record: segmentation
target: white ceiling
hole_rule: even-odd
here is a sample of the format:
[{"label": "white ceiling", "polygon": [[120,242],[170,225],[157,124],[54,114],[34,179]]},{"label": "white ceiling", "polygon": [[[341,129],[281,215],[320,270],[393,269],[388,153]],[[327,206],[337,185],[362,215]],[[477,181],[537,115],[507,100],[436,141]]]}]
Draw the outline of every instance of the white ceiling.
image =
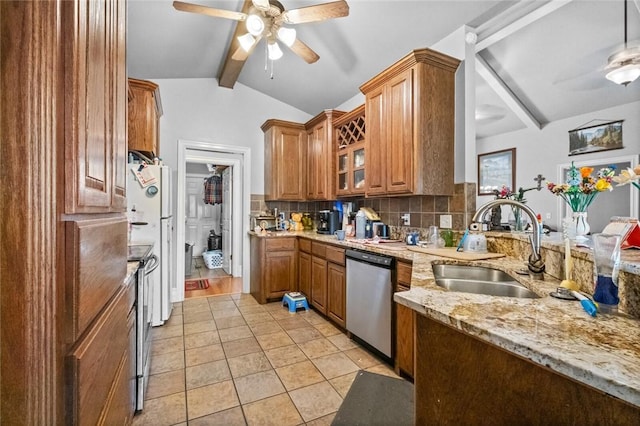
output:
[{"label": "white ceiling", "polygon": [[[273,80],[265,70],[264,42],[257,47],[246,63],[238,79],[240,83],[313,115],[324,109],[336,107],[359,93],[360,85],[414,49],[431,46],[464,25],[478,29],[478,42],[488,41],[490,35],[508,34],[477,53],[481,61],[487,64],[496,78],[476,78],[476,108],[485,115],[477,117],[477,137],[485,137],[552,121],[640,100],[640,79],[626,87],[616,85],[605,79],[603,69],[609,56],[624,45],[623,0],[523,1],[461,1],[347,0],[350,7],[349,16],[328,21],[297,25],[298,37],[320,55],[320,61],[309,65],[285,48],[285,55],[275,63]],[[130,0],[128,11],[127,65],[129,76],[144,79],[217,77],[236,23],[230,20],[176,11],[171,0]],[[640,0],[629,0],[628,41],[640,40]],[[196,4],[237,11],[242,7],[242,0],[213,1],[193,0]],[[326,1],[281,0],[284,7],[289,10]],[[527,25],[520,24],[551,5],[553,11]],[[517,30],[509,31],[511,23]]]}]

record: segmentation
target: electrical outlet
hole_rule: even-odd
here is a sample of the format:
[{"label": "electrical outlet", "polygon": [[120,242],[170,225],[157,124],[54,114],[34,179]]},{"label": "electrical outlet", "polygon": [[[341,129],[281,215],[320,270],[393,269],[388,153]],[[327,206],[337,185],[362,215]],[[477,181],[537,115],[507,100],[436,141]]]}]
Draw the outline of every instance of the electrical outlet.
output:
[{"label": "electrical outlet", "polygon": [[405,213],[401,215],[400,218],[403,222],[403,225],[406,226],[410,226],[410,215],[409,213]]},{"label": "electrical outlet", "polygon": [[452,227],[452,215],[440,215],[440,228],[447,229],[453,228]]},{"label": "electrical outlet", "polygon": [[550,213],[546,213],[545,215],[545,219],[547,220],[551,220],[552,218],[552,214]]}]

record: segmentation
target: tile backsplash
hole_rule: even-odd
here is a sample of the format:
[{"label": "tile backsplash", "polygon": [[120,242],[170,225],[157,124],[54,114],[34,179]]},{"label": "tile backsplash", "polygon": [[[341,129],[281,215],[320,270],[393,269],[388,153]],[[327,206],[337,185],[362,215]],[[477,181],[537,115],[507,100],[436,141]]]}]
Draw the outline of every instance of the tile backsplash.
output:
[{"label": "tile backsplash", "polygon": [[[341,199],[337,201],[353,202],[355,209],[362,207],[369,207],[376,211],[384,223],[390,225],[397,235],[402,235],[408,230],[426,231],[429,226],[433,225],[440,226],[440,215],[452,215],[452,229],[460,231],[467,227],[476,209],[476,183],[460,183],[455,185],[453,196],[431,196],[427,195],[392,197],[367,198],[361,197]],[[332,209],[335,201],[317,201],[299,202],[277,201],[264,201],[264,195],[252,194],[251,199],[251,215],[255,216],[265,211],[272,212],[274,208],[287,214],[294,212],[311,212],[314,221],[318,221],[317,212],[321,210]],[[400,216],[405,213],[410,213],[410,226],[403,226]]]}]

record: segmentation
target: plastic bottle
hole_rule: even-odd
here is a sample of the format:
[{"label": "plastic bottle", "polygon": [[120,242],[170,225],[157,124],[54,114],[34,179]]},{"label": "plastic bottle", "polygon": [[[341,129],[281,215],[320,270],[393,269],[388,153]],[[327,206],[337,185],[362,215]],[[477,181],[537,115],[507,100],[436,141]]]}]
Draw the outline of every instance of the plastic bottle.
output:
[{"label": "plastic bottle", "polygon": [[356,215],[356,239],[364,239],[365,237],[365,231],[367,219],[365,214],[363,210],[359,210]]}]

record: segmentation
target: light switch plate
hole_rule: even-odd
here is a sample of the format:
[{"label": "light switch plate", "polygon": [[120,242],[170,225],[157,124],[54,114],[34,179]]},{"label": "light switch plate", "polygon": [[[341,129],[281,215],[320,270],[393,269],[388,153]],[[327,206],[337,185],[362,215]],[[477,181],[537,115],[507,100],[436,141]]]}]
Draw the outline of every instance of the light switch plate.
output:
[{"label": "light switch plate", "polygon": [[452,227],[452,215],[440,215],[440,228],[447,229],[453,228]]},{"label": "light switch plate", "polygon": [[403,225],[406,226],[410,226],[410,215],[409,213],[405,213],[401,215],[400,218],[403,222]]}]

